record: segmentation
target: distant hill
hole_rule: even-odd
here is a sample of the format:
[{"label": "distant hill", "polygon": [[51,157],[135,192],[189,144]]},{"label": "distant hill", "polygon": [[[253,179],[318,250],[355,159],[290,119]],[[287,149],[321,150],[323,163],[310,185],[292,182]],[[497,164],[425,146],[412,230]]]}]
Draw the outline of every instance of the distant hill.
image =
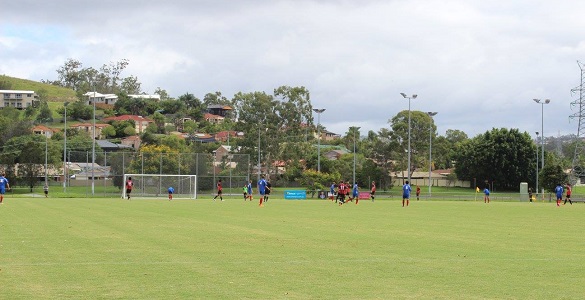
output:
[{"label": "distant hill", "polygon": [[65,88],[43,83],[30,80],[17,78],[4,75],[0,75],[0,83],[4,83],[3,86],[8,85],[10,90],[30,90],[34,91],[38,94],[40,90],[45,90],[47,94],[47,100],[50,102],[64,102],[68,101],[71,102],[77,100],[76,93],[71,89]]}]

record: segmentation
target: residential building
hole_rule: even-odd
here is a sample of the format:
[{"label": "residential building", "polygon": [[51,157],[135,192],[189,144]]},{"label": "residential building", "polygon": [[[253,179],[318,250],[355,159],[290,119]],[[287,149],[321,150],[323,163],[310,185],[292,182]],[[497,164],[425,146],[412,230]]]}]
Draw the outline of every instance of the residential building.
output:
[{"label": "residential building", "polygon": [[103,94],[95,92],[88,92],[83,95],[87,97],[86,105],[90,105],[97,104],[115,105],[118,99],[118,96],[114,94]]},{"label": "residential building", "polygon": [[14,107],[18,109],[24,109],[35,104],[36,101],[39,101],[39,97],[34,91],[16,90],[0,90],[0,96],[3,101],[2,107]]},{"label": "residential building", "polygon": [[228,142],[230,138],[241,138],[245,135],[244,134],[243,132],[229,131],[222,131],[215,134],[215,140],[222,142]]},{"label": "residential building", "polygon": [[138,135],[134,136],[131,136],[124,138],[121,140],[121,144],[124,145],[129,146],[136,150],[137,150],[140,148],[141,142],[140,136],[136,136]]},{"label": "residential building", "polygon": [[32,132],[35,134],[43,135],[47,137],[47,138],[51,138],[54,133],[58,131],[57,130],[50,128],[47,127],[43,125],[37,125],[32,128]]},{"label": "residential building", "polygon": [[223,117],[225,117],[228,112],[234,109],[227,105],[216,104],[214,105],[209,105],[207,108],[207,112],[211,114],[216,115]]},{"label": "residential building", "polygon": [[219,115],[209,114],[211,113],[205,113],[204,115],[204,119],[209,122],[215,124],[222,124],[225,118]]},{"label": "residential building", "polygon": [[150,123],[154,123],[154,121],[150,119],[146,118],[142,116],[132,115],[120,115],[122,116],[108,117],[101,120],[106,122],[115,121],[134,121],[135,125],[135,130],[137,134],[143,133],[146,129]]},{"label": "residential building", "polygon": [[[91,138],[92,136],[93,138],[93,124],[91,123],[82,123],[78,124],[72,125],[69,127],[72,129],[77,129],[78,131],[87,132]],[[100,123],[96,123],[95,126],[96,131],[95,134],[96,139],[100,139],[104,138],[102,135],[102,130],[106,127],[112,125]]]}]

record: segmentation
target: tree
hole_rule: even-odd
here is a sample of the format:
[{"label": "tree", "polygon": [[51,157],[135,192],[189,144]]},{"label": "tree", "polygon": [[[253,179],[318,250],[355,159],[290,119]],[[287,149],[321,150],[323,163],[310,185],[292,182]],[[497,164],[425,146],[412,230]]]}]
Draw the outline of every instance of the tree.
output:
[{"label": "tree", "polygon": [[3,162],[9,165],[13,165],[18,164],[18,174],[20,178],[24,179],[29,187],[31,192],[35,185],[45,173],[44,163],[47,156],[47,163],[51,166],[62,162],[61,158],[62,150],[61,145],[48,139],[44,136],[35,134],[30,134],[11,138],[4,146],[4,149],[1,155]]},{"label": "tree", "polygon": [[[410,136],[411,164],[409,172],[412,174],[416,168],[422,168],[428,166],[429,128],[435,136],[436,126],[433,124],[432,119],[428,114],[420,111],[410,111]],[[400,171],[407,170],[408,146],[409,140],[408,136],[409,128],[409,111],[405,110],[400,112],[394,117],[390,121],[392,131],[390,137],[392,142],[399,147],[393,147],[394,152],[393,155],[399,164]]]},{"label": "tree", "polygon": [[549,152],[546,152],[545,156],[545,164],[544,168],[540,171],[539,186],[552,193],[557,185],[558,184],[565,185],[568,181],[568,176],[563,170],[562,162],[561,158]]},{"label": "tree", "polygon": [[49,107],[47,101],[41,101],[40,110],[39,114],[37,116],[36,121],[39,123],[48,123],[53,122],[52,112]]},{"label": "tree", "polygon": [[460,180],[467,180],[471,181],[475,178],[477,182],[489,181],[487,182],[497,181],[499,187],[509,190],[516,190],[521,182],[534,182],[535,172],[534,168],[536,147],[527,132],[521,133],[516,129],[495,129],[495,128],[470,140],[463,142],[456,157],[456,163],[455,172]]}]

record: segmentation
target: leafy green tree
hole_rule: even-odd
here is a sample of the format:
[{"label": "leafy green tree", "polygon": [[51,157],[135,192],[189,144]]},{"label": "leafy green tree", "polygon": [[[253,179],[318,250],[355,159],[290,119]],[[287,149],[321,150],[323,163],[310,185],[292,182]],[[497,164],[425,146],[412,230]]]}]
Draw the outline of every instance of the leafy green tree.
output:
[{"label": "leafy green tree", "polygon": [[[432,136],[436,136],[436,125],[432,122],[432,118],[426,113],[419,111],[411,111],[410,124],[410,139],[411,159],[410,174],[417,168],[428,167],[429,132],[430,128]],[[394,156],[399,162],[400,171],[407,170],[408,154],[408,141],[409,123],[408,125],[409,112],[406,110],[400,112],[394,117],[390,121],[392,131],[390,136],[394,144],[399,146],[395,148]]]},{"label": "leafy green tree", "polygon": [[39,178],[44,176],[45,172],[44,164],[46,156],[48,165],[53,166],[63,161],[61,159],[62,149],[61,145],[54,142],[42,135],[30,134],[11,138],[4,146],[2,154],[2,161],[10,165],[18,164],[18,174],[20,178],[24,179],[29,187],[31,192],[37,182],[39,182]]},{"label": "leafy green tree", "polygon": [[542,187],[549,192],[553,192],[558,183],[563,186],[567,183],[569,179],[567,174],[564,171],[562,164],[562,159],[550,152],[545,152],[545,164],[544,168],[540,172],[539,183],[539,187]]},{"label": "leafy green tree", "polygon": [[49,107],[47,101],[41,101],[40,110],[38,115],[37,116],[36,121],[39,123],[48,123],[53,122],[52,112]]},{"label": "leafy green tree", "polygon": [[516,129],[493,129],[462,143],[456,158],[456,163],[455,172],[460,180],[467,180],[471,181],[475,178],[477,182],[482,182],[487,180],[488,182],[497,181],[498,186],[506,190],[516,190],[521,182],[534,182],[535,171],[534,169],[536,148],[527,132],[521,133]]}]

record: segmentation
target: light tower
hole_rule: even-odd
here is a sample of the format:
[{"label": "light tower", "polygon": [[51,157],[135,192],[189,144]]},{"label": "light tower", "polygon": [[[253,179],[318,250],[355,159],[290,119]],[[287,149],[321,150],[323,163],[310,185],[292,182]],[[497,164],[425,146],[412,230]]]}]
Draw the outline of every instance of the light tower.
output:
[{"label": "light tower", "polygon": [[[576,107],[577,111],[569,117],[573,119],[578,119],[577,135],[574,140],[579,141],[585,139],[585,88],[584,84],[585,76],[585,64],[577,61],[580,71],[580,84],[571,90],[571,92],[577,99],[571,103],[571,108]],[[581,143],[575,143],[575,147],[570,179],[572,185],[576,184],[580,179],[585,176],[585,170],[584,166],[580,164],[581,157],[585,154],[585,146]]]}]

